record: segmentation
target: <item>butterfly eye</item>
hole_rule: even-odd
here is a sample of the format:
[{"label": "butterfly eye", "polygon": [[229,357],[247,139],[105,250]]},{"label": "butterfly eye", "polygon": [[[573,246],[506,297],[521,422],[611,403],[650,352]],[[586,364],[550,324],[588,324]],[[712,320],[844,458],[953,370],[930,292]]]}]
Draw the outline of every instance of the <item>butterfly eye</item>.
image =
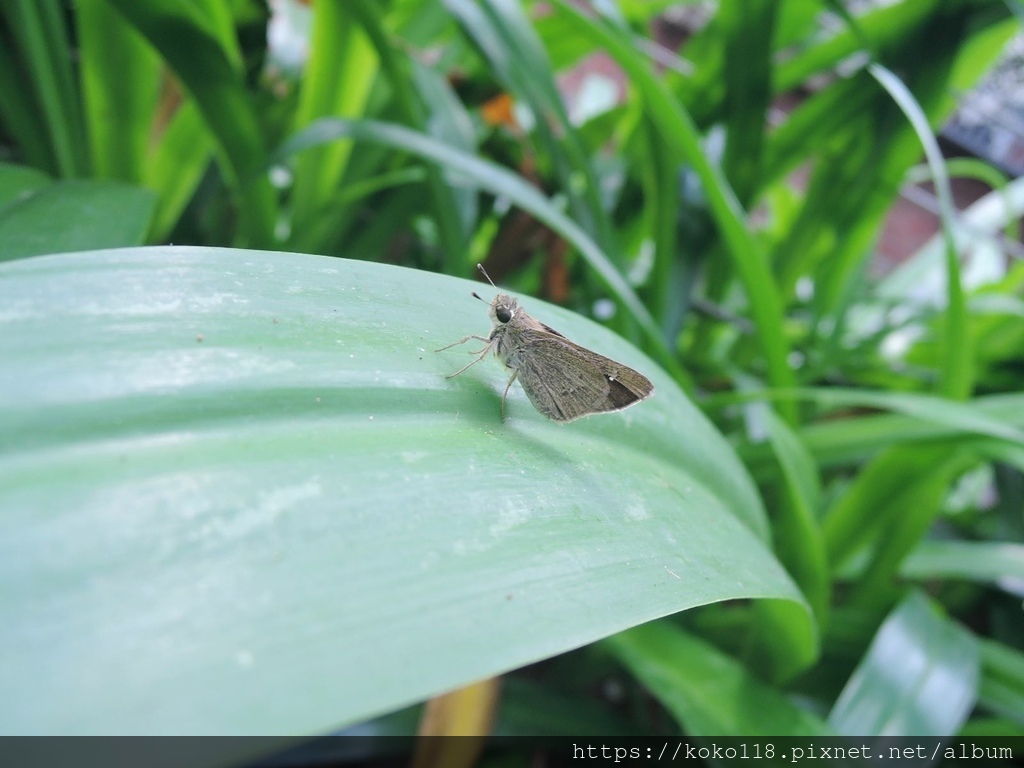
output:
[{"label": "butterfly eye", "polygon": [[507,324],[512,318],[512,312],[506,307],[499,307],[495,309],[495,314],[498,321],[503,324]]}]

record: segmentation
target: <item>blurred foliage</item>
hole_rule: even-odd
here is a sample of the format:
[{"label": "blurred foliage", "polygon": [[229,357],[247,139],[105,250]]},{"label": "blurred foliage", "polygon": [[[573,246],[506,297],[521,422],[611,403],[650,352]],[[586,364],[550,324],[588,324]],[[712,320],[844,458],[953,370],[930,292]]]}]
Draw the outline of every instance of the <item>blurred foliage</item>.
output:
[{"label": "blurred foliage", "polygon": [[[748,0],[683,6],[702,21],[684,36],[664,13],[669,3],[514,2],[510,0],[362,0],[278,9],[276,26],[312,15],[292,30],[309,53],[293,61],[267,45],[268,10],[255,1],[10,0],[0,4],[0,129],[7,165],[0,169],[0,259],[113,245],[172,242],[321,253],[469,276],[482,260],[494,280],[599,318],[653,356],[698,401],[742,456],[771,515],[774,550],[812,606],[821,647],[791,638],[793,605],[773,602],[712,603],[517,672],[505,688],[497,725],[501,732],[710,733],[943,733],[1024,732],[1024,498],[1024,367],[1024,264],[1000,236],[1024,209],[1024,185],[983,172],[998,188],[967,212],[943,211],[943,232],[892,275],[872,274],[881,225],[926,152],[938,195],[946,201],[948,176],[932,135],[1019,28],[1004,0],[904,0],[848,13],[834,2]],[[124,227],[105,241],[83,217],[81,240],[44,228],[45,206],[71,206],[82,195]]]}]

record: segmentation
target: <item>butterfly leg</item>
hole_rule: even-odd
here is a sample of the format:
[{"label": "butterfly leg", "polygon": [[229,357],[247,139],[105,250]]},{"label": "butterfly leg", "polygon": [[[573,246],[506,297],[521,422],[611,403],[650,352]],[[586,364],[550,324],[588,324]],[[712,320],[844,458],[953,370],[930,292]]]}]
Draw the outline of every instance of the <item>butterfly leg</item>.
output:
[{"label": "butterfly leg", "polygon": [[468,335],[460,340],[435,350],[435,352],[439,352],[463,344],[472,339],[487,342],[489,350],[491,340],[487,338],[476,335]]},{"label": "butterfly leg", "polygon": [[514,370],[514,371],[506,386],[503,396],[501,406],[501,415],[502,421],[504,420],[505,404],[508,392],[512,384],[516,379],[518,375],[518,370]]},{"label": "butterfly leg", "polygon": [[486,346],[477,353],[473,353],[478,356],[469,363],[457,371],[447,376],[447,379],[457,376],[472,366],[484,359],[484,358],[491,349],[493,345],[490,340],[477,336],[469,336],[461,341],[443,348],[435,351],[441,351],[448,348],[465,342],[471,339],[475,339],[488,342]]}]

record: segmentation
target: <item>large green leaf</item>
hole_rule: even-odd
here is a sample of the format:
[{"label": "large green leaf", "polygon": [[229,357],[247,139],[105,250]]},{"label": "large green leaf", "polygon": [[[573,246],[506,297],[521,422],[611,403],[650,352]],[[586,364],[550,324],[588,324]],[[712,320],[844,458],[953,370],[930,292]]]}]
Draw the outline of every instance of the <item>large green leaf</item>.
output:
[{"label": "large green leaf", "polygon": [[0,505],[4,534],[0,539],[0,688],[0,719],[6,732],[313,733],[337,727],[575,647],[654,618],[705,603],[739,597],[802,599],[765,544],[766,523],[757,493],[731,449],[665,373],[620,338],[574,314],[527,298],[526,309],[575,339],[644,371],[658,387],[652,399],[624,412],[559,425],[540,416],[515,384],[503,423],[498,411],[507,376],[492,360],[446,380],[468,358],[458,348],[435,355],[434,348],[488,327],[484,305],[472,299],[467,281],[388,266],[296,254],[189,248],[147,248],[41,257],[0,265]]}]

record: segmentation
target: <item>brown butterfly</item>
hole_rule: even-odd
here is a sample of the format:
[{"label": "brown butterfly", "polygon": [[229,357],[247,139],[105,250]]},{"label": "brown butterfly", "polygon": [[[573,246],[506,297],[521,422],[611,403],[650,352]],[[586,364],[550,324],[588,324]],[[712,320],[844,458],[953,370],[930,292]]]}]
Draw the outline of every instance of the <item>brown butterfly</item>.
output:
[{"label": "brown butterfly", "polygon": [[[457,376],[483,359],[491,350],[513,372],[504,391],[501,408],[502,418],[509,387],[518,379],[533,405],[544,415],[557,421],[567,422],[590,414],[622,410],[649,397],[654,391],[653,385],[646,377],[629,367],[578,345],[526,313],[515,299],[499,292],[489,304],[489,315],[494,325],[489,337],[471,335],[438,350],[442,351],[475,339],[486,343],[474,360],[446,378]],[[496,289],[482,265],[477,266]],[[473,297],[486,301],[474,292]]]}]

